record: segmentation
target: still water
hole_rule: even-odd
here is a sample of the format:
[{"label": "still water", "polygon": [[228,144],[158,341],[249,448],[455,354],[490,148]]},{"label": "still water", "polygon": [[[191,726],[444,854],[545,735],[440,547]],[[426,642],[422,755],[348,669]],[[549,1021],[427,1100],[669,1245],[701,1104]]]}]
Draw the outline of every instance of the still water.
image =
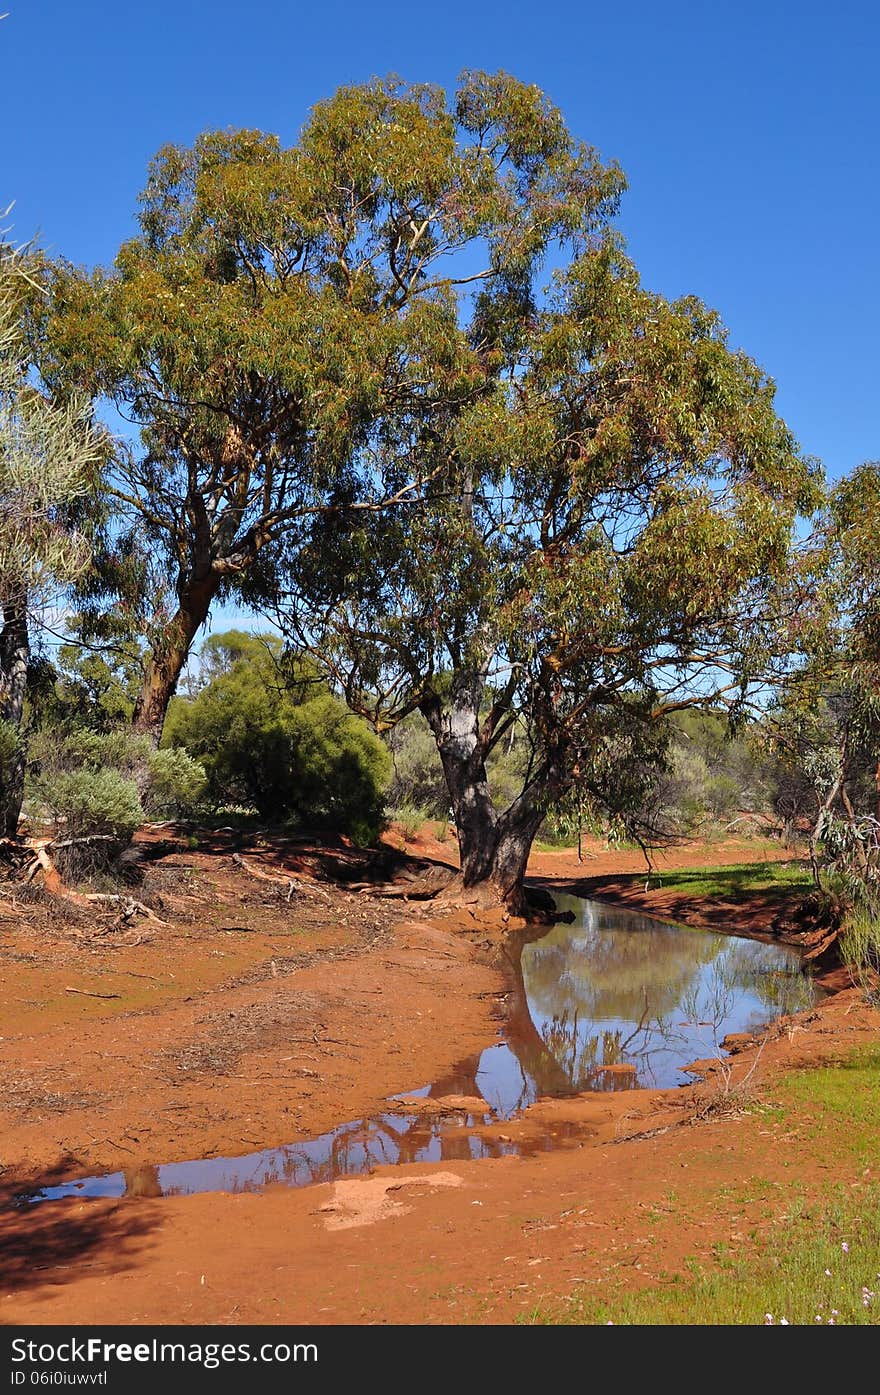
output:
[{"label": "still water", "polygon": [[525,1143],[480,1135],[478,1128],[511,1118],[541,1097],[563,1097],[587,1091],[675,1087],[691,1079],[684,1068],[696,1059],[719,1055],[725,1034],[757,1030],[778,1016],[808,1008],[819,994],[791,948],[674,925],[593,901],[560,896],[557,907],[574,918],[515,948],[513,985],[501,1040],[457,1064],[448,1076],[406,1093],[430,1099],[462,1094],[486,1104],[473,1114],[414,1115],[389,1104],[389,1111],[341,1124],[320,1137],[241,1156],[142,1166],[36,1190],[20,1197],[23,1204],[69,1197],[153,1196],[212,1191],[257,1191],[274,1184],[297,1186],[366,1173],[378,1165],[457,1160],[547,1150],[569,1143],[574,1126],[550,1129]]}]

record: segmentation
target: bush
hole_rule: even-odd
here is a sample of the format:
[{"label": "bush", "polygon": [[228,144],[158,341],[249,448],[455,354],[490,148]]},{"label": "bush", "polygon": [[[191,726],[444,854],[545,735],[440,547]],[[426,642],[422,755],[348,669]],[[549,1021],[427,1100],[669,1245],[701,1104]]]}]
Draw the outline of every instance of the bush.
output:
[{"label": "bush", "polygon": [[840,956],[848,968],[853,979],[864,991],[872,1002],[880,1002],[880,916],[866,908],[853,908],[845,914],[839,938]]},{"label": "bush", "polygon": [[149,782],[145,800],[148,813],[169,817],[190,813],[198,806],[207,785],[207,777],[204,767],[181,748],[167,748],[156,751],[150,750],[147,760]]},{"label": "bush", "polygon": [[385,746],[362,720],[351,714],[322,681],[315,668],[302,662],[283,664],[278,640],[236,633],[215,637],[203,648],[203,671],[209,676],[194,698],[176,698],[170,709],[162,749],[184,749],[205,768],[205,796],[216,808],[235,806],[254,809],[263,819],[326,828],[367,843],[376,837],[383,821],[384,795],[391,763]]},{"label": "bush", "polygon": [[389,812],[389,818],[399,826],[405,842],[409,843],[414,841],[419,831],[429,819],[428,811],[422,807],[405,804]]},{"label": "bush", "polygon": [[62,876],[69,880],[107,869],[125,849],[143,818],[143,811],[136,785],[114,768],[56,770],[43,777],[40,788],[41,802],[54,827],[55,835],[60,841],[75,840],[70,846],[61,846],[55,852],[55,861]]},{"label": "bush", "polygon": [[180,813],[194,807],[206,782],[205,771],[183,751],[155,751],[148,740],[125,729],[101,732],[89,729],[60,730],[45,727],[32,741],[28,777],[28,801],[35,816],[52,826],[55,839],[63,843],[68,839],[83,840],[75,847],[58,849],[57,863],[62,875],[71,878],[110,869],[127,846],[146,813]]},{"label": "bush", "polygon": [[84,769],[53,772],[42,781],[41,792],[43,802],[58,830],[63,830],[64,836],[72,838],[106,836],[127,843],[143,818],[143,810],[136,785],[115,769]]}]

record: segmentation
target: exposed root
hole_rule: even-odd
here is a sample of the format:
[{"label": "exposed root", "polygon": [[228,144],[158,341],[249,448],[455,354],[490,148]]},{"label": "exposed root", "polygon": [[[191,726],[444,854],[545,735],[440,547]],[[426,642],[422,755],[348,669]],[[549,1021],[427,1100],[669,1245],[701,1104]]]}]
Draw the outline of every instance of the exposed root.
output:
[{"label": "exposed root", "polygon": [[94,835],[84,838],[56,840],[47,839],[29,841],[25,846],[31,859],[24,871],[24,884],[32,883],[38,874],[42,873],[43,888],[54,897],[81,908],[92,907],[98,902],[119,907],[120,914],[113,928],[127,927],[136,915],[143,916],[159,925],[167,925],[149,906],[127,894],[115,893],[80,893],[66,886],[50,852],[81,845],[116,841],[107,835]]},{"label": "exposed root", "polygon": [[310,895],[326,901],[330,899],[327,894],[319,888],[305,885],[302,880],[289,875],[281,877],[268,873],[259,868],[252,865],[240,854],[234,853],[231,860],[234,864],[249,875],[255,878],[275,885],[284,890],[286,899],[289,903],[294,894]]},{"label": "exposed root", "polygon": [[145,904],[129,896],[120,894],[88,893],[79,898],[86,903],[99,902],[104,902],[120,905],[120,922],[130,921],[135,915],[143,915],[157,924],[164,926],[168,924]]}]

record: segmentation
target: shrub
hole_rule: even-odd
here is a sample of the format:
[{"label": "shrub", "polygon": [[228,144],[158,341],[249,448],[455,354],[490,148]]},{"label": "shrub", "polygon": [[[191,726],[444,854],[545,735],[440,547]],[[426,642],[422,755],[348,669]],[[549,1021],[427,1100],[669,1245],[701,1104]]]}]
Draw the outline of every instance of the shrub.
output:
[{"label": "shrub", "polygon": [[331,829],[367,843],[376,837],[383,819],[384,795],[391,763],[384,744],[332,694],[313,666],[303,663],[283,664],[278,640],[236,633],[214,637],[207,648],[207,680],[193,698],[177,698],[170,708],[162,750],[184,748],[206,771],[205,797],[217,807],[238,806],[255,810],[262,818]]},{"label": "shrub", "polygon": [[51,815],[53,823],[69,837],[108,836],[127,843],[143,818],[143,810],[136,786],[117,770],[111,768],[97,769],[83,769],[53,772],[43,780],[41,787],[43,803]]},{"label": "shrub", "polygon": [[880,1002],[880,917],[867,908],[852,908],[844,917],[839,939],[840,954],[853,979],[865,992],[872,1002]]},{"label": "shrub", "polygon": [[166,816],[181,815],[190,812],[198,806],[206,787],[207,779],[204,767],[181,748],[167,748],[156,751],[150,751],[147,760],[149,780],[145,801],[149,813]]},{"label": "shrub", "polygon": [[[113,768],[81,768],[73,770],[55,770],[44,776],[40,786],[41,802],[53,825],[56,837],[61,843],[53,856],[63,878],[73,880],[108,868],[126,848],[144,815],[136,784]],[[64,847],[68,839],[75,841]]]},{"label": "shrub", "polygon": [[389,816],[399,827],[405,842],[409,843],[414,841],[419,831],[428,820],[430,814],[422,807],[405,804],[389,812]]},{"label": "shrub", "polygon": [[179,813],[194,806],[205,783],[205,771],[183,751],[155,751],[147,739],[122,728],[103,732],[79,728],[63,731],[46,727],[33,739],[28,780],[28,802],[37,817],[51,825],[56,841],[79,840],[74,846],[57,848],[56,862],[63,876],[73,878],[111,869],[147,813]]}]

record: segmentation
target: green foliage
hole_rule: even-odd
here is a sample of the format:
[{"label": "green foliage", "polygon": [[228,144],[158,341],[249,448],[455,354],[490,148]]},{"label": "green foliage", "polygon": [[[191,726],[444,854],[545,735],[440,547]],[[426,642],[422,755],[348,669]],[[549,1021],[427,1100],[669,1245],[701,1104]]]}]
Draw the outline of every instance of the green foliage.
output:
[{"label": "green foliage", "polygon": [[861,907],[852,907],[845,913],[840,934],[840,954],[850,973],[871,1000],[880,1004],[880,918],[874,910]]},{"label": "green foliage", "polygon": [[408,843],[414,841],[419,832],[428,820],[429,816],[424,806],[415,806],[408,803],[398,807],[391,808],[388,812],[388,818],[399,826],[404,841]]},{"label": "green foliage", "polygon": [[[466,74],[451,100],[440,88],[388,79],[342,89],[314,108],[297,144],[285,148],[274,135],[252,130],[206,131],[190,147],[164,146],[151,164],[140,204],[138,234],[121,247],[113,269],[86,274],[71,267],[47,266],[48,309],[33,314],[45,383],[105,398],[142,428],[142,447],[120,456],[104,483],[115,514],[93,577],[91,599],[101,604],[121,594],[140,611],[158,671],[175,678],[211,600],[236,588],[249,600],[274,596],[279,547],[294,547],[310,510],[347,505],[363,488],[358,462],[390,405],[433,411],[433,389],[423,389],[425,363],[442,362],[455,397],[470,397],[476,352],[468,349],[465,321],[471,321],[483,357],[520,333],[518,316],[530,309],[532,276],[551,247],[584,242],[615,208],[623,186],[622,174],[573,137],[541,91],[503,74]],[[497,286],[497,294],[474,295],[474,285]]]},{"label": "green foliage", "polygon": [[100,465],[108,453],[108,438],[93,422],[89,406],[81,397],[67,396],[55,401],[38,390],[31,379],[31,359],[25,329],[25,307],[35,290],[30,259],[0,244],[0,720],[15,730],[18,748],[16,759],[6,758],[0,787],[0,834],[15,837],[22,803],[27,732],[23,718],[33,615],[87,569],[91,557],[90,540],[97,510],[95,488]]},{"label": "green foliage", "polygon": [[367,842],[376,835],[382,820],[384,790],[391,766],[385,745],[330,692],[313,667],[302,663],[280,664],[277,641],[236,633],[212,639],[206,648],[208,680],[191,699],[175,698],[169,713],[162,749],[183,747],[204,767],[207,777],[206,797],[217,806],[250,806],[264,818],[329,828]]},{"label": "green foliage", "polygon": [[143,673],[144,659],[141,642],[131,633],[131,621],[118,613],[105,617],[100,626],[94,626],[87,617],[76,616],[66,624],[72,640],[59,646],[54,660],[55,674],[54,690],[44,696],[43,703],[46,719],[59,726],[88,726],[96,730],[108,730],[122,723],[130,722]]},{"label": "green foliage", "polygon": [[687,710],[671,717],[672,732],[668,764],[659,781],[658,796],[671,830],[676,833],[706,836],[733,830],[743,833],[754,833],[771,814],[774,791],[772,763],[760,744],[758,728],[752,723],[733,730],[725,714]]},{"label": "green foliage", "polygon": [[844,888],[846,899],[856,913],[880,919],[880,606],[880,462],[861,465],[833,489],[816,547],[819,579],[812,608],[797,632],[798,662],[782,692],[768,732],[769,744],[779,766],[778,789],[788,817],[808,824],[814,875],[820,887],[833,878]]},{"label": "green foliage", "polygon": [[39,783],[39,795],[41,803],[58,832],[64,837],[77,838],[108,836],[122,844],[127,843],[144,817],[136,785],[117,769],[84,767],[79,769],[57,770],[44,774]]},{"label": "green foliage", "polygon": [[4,783],[5,772],[12,769],[19,757],[20,743],[20,737],[19,732],[15,724],[6,720],[0,719],[0,785]]},{"label": "green foliage", "polygon": [[[496,815],[530,834],[574,792],[637,838],[656,835],[656,775],[668,759],[670,715],[689,705],[739,707],[786,661],[795,520],[820,502],[818,475],[775,410],[773,383],[756,363],[731,347],[719,315],[690,297],[670,303],[644,287],[602,211],[590,236],[574,238],[547,294],[530,275],[514,296],[500,279],[481,288],[474,323],[441,356],[434,345],[419,366],[420,395],[385,413],[358,496],[377,507],[313,520],[310,543],[291,552],[278,620],[295,642],[305,636],[340,682],[353,706],[386,727],[417,709],[425,717],[442,752],[461,834],[463,812],[481,805],[475,837],[493,821],[480,791],[492,759],[514,730],[521,754],[507,792],[491,799]],[[734,809],[737,777],[704,758],[697,801],[684,816],[723,819]],[[407,491],[405,511],[378,507],[390,488]]]},{"label": "green foliage", "polygon": [[90,547],[81,507],[94,486],[98,469],[107,452],[108,438],[93,424],[88,402],[76,397],[59,403],[48,400],[28,381],[28,350],[24,330],[25,305],[33,290],[31,262],[0,245],[0,500],[0,600],[7,604],[20,594],[45,599],[57,585],[71,581],[89,565]]},{"label": "green foliage", "polygon": [[392,764],[392,772],[387,793],[389,808],[417,807],[424,810],[425,817],[440,817],[446,815],[449,805],[449,796],[435,740],[421,714],[414,712],[392,727],[386,738]]},{"label": "green foliage", "polygon": [[51,826],[56,840],[92,840],[86,847],[59,850],[58,865],[66,875],[75,876],[109,867],[128,844],[134,832],[146,817],[192,813],[197,807],[206,783],[205,770],[184,751],[156,751],[148,740],[123,727],[99,732],[89,728],[58,728],[47,725],[33,738],[27,789],[30,816]]},{"label": "green foliage", "polygon": [[168,749],[150,750],[147,757],[149,780],[147,796],[147,807],[151,814],[169,817],[192,814],[199,807],[207,785],[207,777],[204,767],[182,748]]}]

